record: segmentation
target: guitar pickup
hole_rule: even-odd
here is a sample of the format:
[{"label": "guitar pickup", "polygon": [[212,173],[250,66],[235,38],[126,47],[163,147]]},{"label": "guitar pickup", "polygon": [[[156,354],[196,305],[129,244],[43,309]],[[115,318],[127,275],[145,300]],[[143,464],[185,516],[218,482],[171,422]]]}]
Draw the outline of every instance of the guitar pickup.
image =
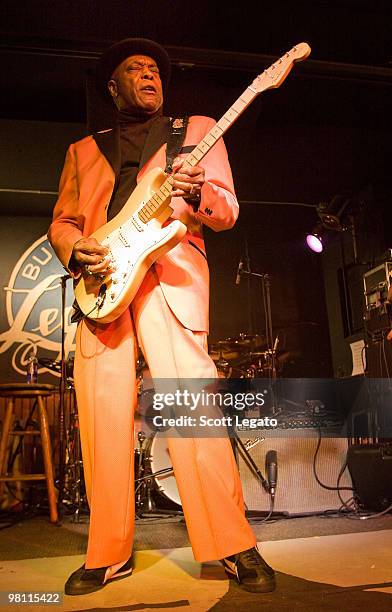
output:
[{"label": "guitar pickup", "polygon": [[130,247],[130,245],[125,236],[119,230],[118,235],[122,243],[125,247]]},{"label": "guitar pickup", "polygon": [[136,215],[133,215],[131,220],[132,222],[133,227],[139,232],[143,232],[143,227],[138,221]]}]

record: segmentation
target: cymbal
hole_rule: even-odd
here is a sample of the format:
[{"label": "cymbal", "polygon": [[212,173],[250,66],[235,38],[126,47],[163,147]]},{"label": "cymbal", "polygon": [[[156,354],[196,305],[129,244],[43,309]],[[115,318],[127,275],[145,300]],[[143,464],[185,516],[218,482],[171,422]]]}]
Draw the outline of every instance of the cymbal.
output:
[{"label": "cymbal", "polygon": [[59,360],[55,360],[48,358],[47,358],[42,357],[37,359],[39,365],[43,366],[49,370],[58,373],[62,372],[61,371],[61,361]]},{"label": "cymbal", "polygon": [[222,359],[229,362],[231,366],[233,363],[248,363],[250,359],[249,354],[252,351],[263,346],[264,344],[264,337],[257,334],[249,334],[241,333],[237,336],[229,337],[215,342],[210,345],[209,353],[213,360],[216,362]]},{"label": "cymbal", "polygon": [[[271,362],[272,351],[266,350],[264,351],[242,351],[239,355],[239,357],[231,361],[231,366],[234,368],[248,368],[253,366],[258,367],[268,367]],[[291,359],[296,352],[290,351],[281,352],[277,351],[275,355],[277,365],[282,365]]]},{"label": "cymbal", "polygon": [[265,344],[265,337],[261,335],[257,334],[251,334],[241,333],[237,336],[229,337],[222,341],[227,348],[245,348],[247,349],[260,347]]},{"label": "cymbal", "polygon": [[[39,365],[54,373],[61,374],[61,360],[54,360],[49,358],[41,357],[37,359]],[[73,379],[74,362],[74,358],[68,358],[65,362],[65,373],[68,380]]]},{"label": "cymbal", "polygon": [[214,362],[218,361],[222,359],[229,361],[238,358],[240,354],[238,350],[231,350],[230,347],[226,349],[223,345],[219,346],[219,344],[212,344],[210,347],[209,353]]}]

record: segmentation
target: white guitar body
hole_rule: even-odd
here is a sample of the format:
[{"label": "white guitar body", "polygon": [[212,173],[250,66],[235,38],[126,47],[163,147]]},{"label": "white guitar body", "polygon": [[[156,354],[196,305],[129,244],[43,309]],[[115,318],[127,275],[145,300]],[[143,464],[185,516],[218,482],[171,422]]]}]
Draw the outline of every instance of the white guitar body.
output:
[{"label": "white guitar body", "polygon": [[[173,211],[170,204],[173,181],[172,177],[165,174],[159,167],[150,171],[137,186],[120,212],[108,223],[92,234],[96,240],[109,248],[111,257],[117,269],[115,273],[100,281],[93,276],[83,275],[77,282],[74,289],[77,302],[84,315],[91,319],[105,323],[113,321],[124,312],[133,299],[148,269],[156,260],[178,244],[184,236],[187,230],[185,225],[176,220],[162,228],[163,223],[168,220]],[[183,167],[197,165],[240,115],[261,92],[271,88],[279,87],[291,70],[295,62],[303,60],[310,54],[310,47],[305,43],[300,43],[279,59],[254,80],[211,130],[184,160]]]},{"label": "white guitar body", "polygon": [[98,241],[109,248],[116,270],[111,276],[99,281],[93,276],[85,276],[80,278],[74,287],[75,297],[82,312],[91,319],[104,323],[109,323],[121,315],[132,301],[148,269],[157,259],[176,246],[186,234],[186,226],[176,219],[163,228],[162,225],[173,211],[168,204],[170,197],[165,204],[164,210],[146,223],[140,220],[139,211],[167,178],[165,173],[158,167],[148,173],[138,185],[118,215],[91,235]]}]

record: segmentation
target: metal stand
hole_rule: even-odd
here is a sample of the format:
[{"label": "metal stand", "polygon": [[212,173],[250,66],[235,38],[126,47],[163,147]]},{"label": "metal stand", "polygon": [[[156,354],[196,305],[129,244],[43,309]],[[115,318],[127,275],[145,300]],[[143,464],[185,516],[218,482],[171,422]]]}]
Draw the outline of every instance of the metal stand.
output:
[{"label": "metal stand", "polygon": [[250,266],[249,259],[247,259],[247,263],[248,269],[241,269],[238,273],[242,275],[245,274],[251,277],[255,277],[261,280],[262,299],[265,316],[265,332],[267,344],[267,352],[270,359],[271,367],[269,379],[271,383],[271,406],[272,414],[275,415],[280,412],[279,408],[276,402],[275,389],[274,389],[277,376],[277,362],[276,353],[278,345],[278,337],[273,338],[272,311],[271,305],[270,282],[270,277],[268,273],[257,273],[251,271]]},{"label": "metal stand", "polygon": [[59,414],[58,418],[59,428],[59,463],[58,486],[58,511],[60,518],[62,514],[62,503],[64,492],[65,470],[65,456],[66,442],[65,419],[65,391],[67,374],[66,371],[65,348],[65,315],[66,293],[66,282],[71,276],[67,274],[61,277],[61,363],[59,391]]},{"label": "metal stand", "polygon": [[79,522],[82,511],[87,513],[87,505],[86,496],[83,484],[83,465],[80,448],[80,436],[78,415],[75,403],[71,403],[69,413],[69,427],[67,431],[65,420],[65,402],[67,390],[73,392],[73,385],[69,383],[67,368],[68,364],[65,353],[65,329],[66,323],[65,319],[66,303],[66,282],[72,277],[68,274],[61,277],[61,349],[58,422],[59,426],[59,465],[57,482],[58,486],[58,513],[61,518],[65,509],[73,511],[74,522]]},{"label": "metal stand", "polygon": [[[240,453],[248,467],[252,472],[263,488],[270,496],[271,502],[271,507],[270,511],[246,510],[245,514],[247,518],[257,521],[258,519],[262,520],[268,520],[269,518],[273,518],[285,516],[288,513],[273,511],[274,503],[274,495],[271,495],[269,483],[264,476],[251,456],[246,443],[244,444],[238,435],[235,429],[231,429],[231,437],[234,454],[238,464],[238,454]],[[263,440],[261,437],[256,443]],[[255,445],[252,442],[250,448]]]},{"label": "metal stand", "polygon": [[70,409],[70,413],[69,428],[67,434],[67,453],[65,467],[65,483],[63,492],[62,505],[68,509],[68,512],[72,512],[72,522],[77,523],[81,522],[82,514],[87,515],[88,511],[87,495],[85,489],[83,473],[83,463],[81,454],[80,435],[79,422],[76,404],[72,403]]},{"label": "metal stand", "polygon": [[[247,275],[248,279],[255,277],[261,280],[261,286],[262,300],[265,316],[265,332],[267,347],[267,354],[270,359],[270,371],[271,395],[272,401],[271,410],[274,415],[279,411],[275,401],[275,393],[274,386],[277,376],[277,367],[276,352],[278,344],[278,337],[274,341],[273,334],[272,315],[270,285],[270,276],[266,273],[256,273],[251,270],[248,251],[245,258],[246,268],[240,266],[238,270],[238,275]],[[232,427],[231,431],[233,450],[238,463],[238,453],[239,449],[248,466],[265,491],[270,495],[270,489],[269,484],[256,464],[250,454],[248,449],[241,440],[236,430]],[[271,508],[270,512],[258,511],[247,512],[247,517],[256,519],[267,516],[268,518],[273,515],[282,514],[273,512],[273,497],[271,497]]]},{"label": "metal stand", "polygon": [[251,271],[250,269],[246,270],[242,269],[240,273],[255,277],[261,279],[262,297],[265,315],[266,333],[266,338],[268,351],[271,357],[271,379],[274,381],[277,375],[276,368],[276,357],[277,341],[273,339],[272,313],[270,291],[270,276],[266,273],[256,273]]},{"label": "metal stand", "polygon": [[248,450],[237,433],[233,428],[232,430],[232,438],[236,446],[240,448],[242,454],[246,459],[250,467],[266,492],[269,493],[269,483],[264,477],[262,473],[255,463]]},{"label": "metal stand", "polygon": [[168,516],[182,516],[183,512],[178,510],[162,509],[158,509],[154,497],[154,493],[157,488],[154,478],[165,474],[171,474],[174,468],[170,467],[153,472],[151,470],[151,455],[144,445],[147,436],[142,430],[138,434],[139,447],[135,452],[135,510],[137,518],[144,518],[156,515],[161,517]]}]

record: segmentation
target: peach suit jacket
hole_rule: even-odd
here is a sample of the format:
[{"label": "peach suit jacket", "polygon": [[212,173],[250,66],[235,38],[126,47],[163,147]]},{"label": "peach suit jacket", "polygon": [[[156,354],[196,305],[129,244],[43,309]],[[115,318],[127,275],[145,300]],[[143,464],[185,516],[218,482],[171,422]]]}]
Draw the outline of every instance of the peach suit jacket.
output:
[{"label": "peach suit jacket", "polygon": [[[238,209],[227,152],[222,139],[220,138],[199,164],[205,168],[205,182],[201,191],[201,203],[197,213],[181,197],[172,198],[171,205],[174,210],[171,218],[183,220],[188,229],[184,239],[173,249],[156,261],[155,267],[164,296],[170,308],[180,322],[190,330],[208,332],[209,322],[209,274],[202,231],[203,223],[217,232],[231,228],[237,219]],[[74,244],[83,237],[87,237],[107,221],[107,211],[120,168],[120,143],[118,130],[114,128],[88,136],[69,147],[60,181],[59,197],[54,209],[53,220],[48,233],[49,239],[64,268],[68,268]],[[169,118],[159,117],[152,125],[143,150],[137,179],[138,183],[148,170],[158,166],[164,169],[166,164],[166,143],[169,132]],[[191,116],[180,156],[185,157],[202,139],[215,124],[213,119],[202,116]]]}]

